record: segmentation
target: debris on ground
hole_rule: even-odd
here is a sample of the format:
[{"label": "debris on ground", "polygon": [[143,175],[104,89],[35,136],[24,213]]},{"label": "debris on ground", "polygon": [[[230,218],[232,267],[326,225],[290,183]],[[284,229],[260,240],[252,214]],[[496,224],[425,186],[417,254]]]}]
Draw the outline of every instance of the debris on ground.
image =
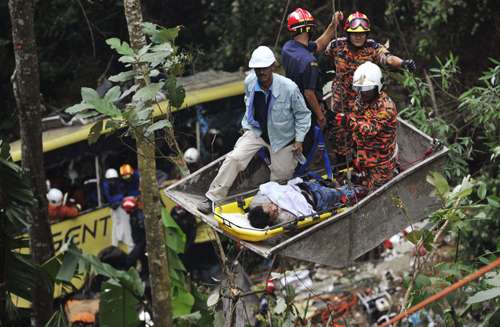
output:
[{"label": "debris on ground", "polygon": [[[421,254],[404,236],[412,230],[408,229],[392,237],[381,245],[377,252],[378,260],[357,262],[354,266],[343,269],[336,269],[316,264],[297,264],[285,271],[276,270],[271,272],[268,280],[263,279],[264,273],[255,273],[251,278],[259,284],[256,288],[265,288],[266,292],[261,299],[261,311],[270,309],[270,303],[279,299],[281,305],[282,299],[287,297],[286,293],[293,288],[293,303],[297,311],[297,316],[302,317],[313,326],[376,326],[388,321],[400,312],[404,296],[403,278],[411,269],[415,256]],[[399,326],[437,326],[436,318],[432,311],[421,310],[402,322]],[[268,299],[266,295],[274,298]]]}]

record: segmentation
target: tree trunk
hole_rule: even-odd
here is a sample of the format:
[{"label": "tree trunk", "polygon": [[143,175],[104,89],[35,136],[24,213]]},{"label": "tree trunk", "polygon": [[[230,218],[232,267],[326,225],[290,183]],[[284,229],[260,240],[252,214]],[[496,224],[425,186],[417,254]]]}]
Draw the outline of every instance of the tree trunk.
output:
[{"label": "tree trunk", "polygon": [[[7,321],[6,302],[6,294],[4,270],[5,270],[5,251],[6,253],[5,244],[0,244],[0,326],[3,326],[7,324],[6,319]],[[2,195],[0,191],[0,207],[3,207],[3,205],[1,197]],[[0,236],[0,243],[2,240]]]},{"label": "tree trunk", "polygon": [[[151,288],[152,294],[152,313],[155,326],[172,326],[169,267],[166,249],[165,236],[160,209],[160,199],[156,175],[155,148],[155,143],[154,134],[150,137],[145,137],[141,127],[135,135],[137,147],[138,165],[141,176],[140,184],[144,205],[144,209],[146,236]],[[137,51],[146,44],[145,36],[142,30],[142,25],[143,21],[140,0],[124,0],[125,15],[127,20],[129,34],[131,47]],[[136,83],[144,83],[144,79],[138,78],[143,75],[141,66],[134,67],[136,73]]]},{"label": "tree trunk", "polygon": [[[34,14],[33,1],[27,0],[9,0],[9,4],[12,26],[12,35],[15,57],[15,71],[12,79],[17,106],[22,146],[22,166],[31,179],[38,205],[31,210],[31,225],[29,230],[31,254],[34,262],[40,264],[50,258],[53,254],[53,246],[47,209],[45,176],[43,166],[42,134],[41,127],[40,94],[38,62],[34,32]],[[38,287],[33,290],[33,307],[32,326],[43,326],[52,314],[52,294],[46,291],[47,287],[40,282]]]}]

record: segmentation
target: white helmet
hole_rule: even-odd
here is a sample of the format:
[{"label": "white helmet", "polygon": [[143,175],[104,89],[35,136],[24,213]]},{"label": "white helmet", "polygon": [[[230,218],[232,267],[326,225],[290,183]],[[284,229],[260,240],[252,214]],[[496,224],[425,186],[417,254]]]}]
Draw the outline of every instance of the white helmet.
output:
[{"label": "white helmet", "polygon": [[63,194],[60,190],[55,188],[51,188],[47,194],[47,199],[51,205],[60,206],[62,203],[63,198]]},{"label": "white helmet", "polygon": [[196,163],[200,159],[200,155],[198,150],[195,148],[188,148],[184,153],[183,157],[185,161],[189,164]]},{"label": "white helmet", "polygon": [[382,89],[382,73],[380,68],[375,64],[371,62],[365,62],[358,67],[354,73],[353,78],[353,88],[357,91],[368,91],[374,89],[376,86],[378,89],[378,93],[380,93]]},{"label": "white helmet", "polygon": [[105,178],[108,179],[114,178],[118,178],[118,173],[116,169],[110,168],[106,170],[105,174]]},{"label": "white helmet", "polygon": [[269,47],[265,46],[258,46],[253,52],[251,58],[249,62],[249,68],[266,68],[271,66],[276,60],[276,59],[273,52]]}]

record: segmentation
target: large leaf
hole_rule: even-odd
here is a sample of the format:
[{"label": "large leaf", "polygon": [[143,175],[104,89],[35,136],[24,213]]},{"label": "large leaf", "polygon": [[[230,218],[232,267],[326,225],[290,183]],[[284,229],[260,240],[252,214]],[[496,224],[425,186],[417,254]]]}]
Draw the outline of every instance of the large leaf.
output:
[{"label": "large leaf", "polygon": [[161,89],[163,85],[163,83],[152,83],[138,90],[133,97],[133,100],[138,101],[149,101],[155,99],[155,98],[157,94]]},{"label": "large leaf", "polygon": [[104,99],[112,103],[116,102],[120,97],[121,93],[120,88],[119,86],[114,86],[107,91],[104,97]]},{"label": "large leaf", "polygon": [[141,279],[136,269],[131,268],[127,271],[123,271],[115,269],[111,265],[104,263],[100,261],[94,256],[87,254],[80,253],[78,249],[69,248],[68,251],[73,253],[77,256],[84,262],[89,265],[94,269],[97,274],[100,274],[113,280],[118,284],[119,283],[129,290],[134,294],[139,297],[144,294],[144,284]]},{"label": "large leaf", "polygon": [[133,72],[135,71],[124,71],[126,72],[122,72],[116,75],[114,75],[108,78],[109,81],[116,82],[116,83],[121,82],[125,82],[129,80],[133,79],[135,73]]},{"label": "large leaf", "polygon": [[186,236],[182,230],[171,216],[166,208],[162,208],[162,216],[163,224],[166,228],[166,239],[167,247],[177,253],[184,253],[185,246],[186,240]]},{"label": "large leaf", "polygon": [[184,101],[185,97],[185,91],[183,87],[179,85],[173,92],[169,92],[167,97],[171,105],[176,108],[180,108],[182,105]]},{"label": "large leaf", "polygon": [[467,300],[467,304],[472,304],[486,301],[500,296],[500,287],[496,287],[487,290],[478,292],[472,296]]},{"label": "large leaf", "polygon": [[174,318],[180,316],[184,315],[189,314],[194,303],[194,297],[190,293],[183,289],[179,288],[177,290],[177,294],[174,294],[172,298],[172,313]]},{"label": "large leaf", "polygon": [[431,175],[427,176],[426,180],[435,187],[439,195],[443,196],[444,195],[449,192],[450,188],[448,183],[446,180],[440,173],[436,172],[432,172]]},{"label": "large leaf", "polygon": [[165,119],[161,120],[159,120],[154,123],[147,128],[145,132],[145,135],[149,135],[153,133],[154,131],[162,129],[166,127],[171,128],[172,128],[172,126],[171,122]]},{"label": "large leaf", "polygon": [[76,114],[80,113],[89,109],[94,109],[94,106],[89,103],[78,103],[80,104],[76,104],[66,109],[65,110],[66,113],[71,114]]},{"label": "large leaf", "polygon": [[85,87],[82,87],[81,90],[81,96],[84,103],[92,104],[99,100],[100,98],[99,94],[94,89]]},{"label": "large leaf", "polygon": [[[44,281],[41,270],[31,263],[26,256],[11,252],[6,252],[4,270],[6,284],[5,286],[7,291],[28,300],[31,300],[31,291],[35,286]],[[44,285],[49,289],[51,288],[51,284],[41,284]]]},{"label": "large leaf", "polygon": [[181,86],[177,86],[177,82],[175,76],[169,76],[165,82],[165,86],[164,87],[166,91],[166,95],[168,100],[169,100],[170,105],[176,108],[180,108],[182,105],[184,101],[185,95],[185,91],[183,87]]},{"label": "large leaf", "polygon": [[110,101],[105,98],[101,98],[94,89],[84,87],[81,90],[81,94],[83,102],[93,106],[95,110],[103,114],[114,118],[115,117],[121,116],[121,111]]},{"label": "large leaf", "polygon": [[170,54],[169,52],[154,52],[150,53],[147,53],[140,57],[140,61],[143,62],[147,62],[149,63],[151,67],[156,67],[162,63]]},{"label": "large leaf", "polygon": [[155,43],[159,43],[172,42],[176,39],[180,30],[180,25],[172,28],[164,28],[159,26],[152,23],[143,23],[143,30],[146,35],[150,36],[151,40]]},{"label": "large leaf", "polygon": [[498,273],[492,277],[485,280],[487,284],[492,285],[490,286],[500,287],[500,273]]},{"label": "large leaf", "polygon": [[77,266],[79,261],[79,257],[73,254],[75,253],[72,252],[65,252],[62,264],[57,274],[56,279],[56,280],[66,282],[70,282],[73,277],[74,277]]},{"label": "large leaf", "polygon": [[109,117],[113,118],[117,118],[121,116],[121,111],[111,102],[104,99],[100,99],[94,103],[95,109],[96,110],[101,113]]},{"label": "large leaf", "polygon": [[102,284],[99,309],[100,317],[100,326],[105,327],[134,327],[138,325],[139,321],[139,317],[137,311],[138,300],[127,290],[123,287],[109,281]]},{"label": "large leaf", "polygon": [[167,28],[161,27],[156,35],[154,40],[158,43],[171,42],[175,41],[178,35],[180,30],[180,26],[175,26],[177,27]]},{"label": "large leaf", "polygon": [[123,43],[120,39],[116,38],[111,38],[106,40],[106,42],[112,49],[116,50],[116,52],[122,55],[129,56],[133,56],[134,52],[127,42],[123,41]]},{"label": "large leaf", "polygon": [[494,195],[490,196],[488,196],[487,199],[489,205],[495,208],[500,208],[500,198]]}]

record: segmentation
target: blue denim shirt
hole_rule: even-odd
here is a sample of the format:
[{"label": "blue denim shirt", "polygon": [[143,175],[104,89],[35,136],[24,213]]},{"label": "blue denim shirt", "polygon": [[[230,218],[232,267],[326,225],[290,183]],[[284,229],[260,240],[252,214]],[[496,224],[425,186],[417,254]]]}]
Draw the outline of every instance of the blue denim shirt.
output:
[{"label": "blue denim shirt", "polygon": [[[268,115],[268,132],[271,148],[273,152],[277,152],[292,141],[303,142],[306,134],[311,124],[311,112],[307,107],[298,87],[293,81],[283,76],[277,74],[273,74],[273,81],[270,90],[270,97],[271,96]],[[254,114],[253,101],[256,88],[260,89],[255,73],[252,71],[245,80],[245,97],[246,111],[242,121],[242,127],[246,130],[252,130],[256,135],[260,136],[261,132],[259,124],[254,118]]]}]

